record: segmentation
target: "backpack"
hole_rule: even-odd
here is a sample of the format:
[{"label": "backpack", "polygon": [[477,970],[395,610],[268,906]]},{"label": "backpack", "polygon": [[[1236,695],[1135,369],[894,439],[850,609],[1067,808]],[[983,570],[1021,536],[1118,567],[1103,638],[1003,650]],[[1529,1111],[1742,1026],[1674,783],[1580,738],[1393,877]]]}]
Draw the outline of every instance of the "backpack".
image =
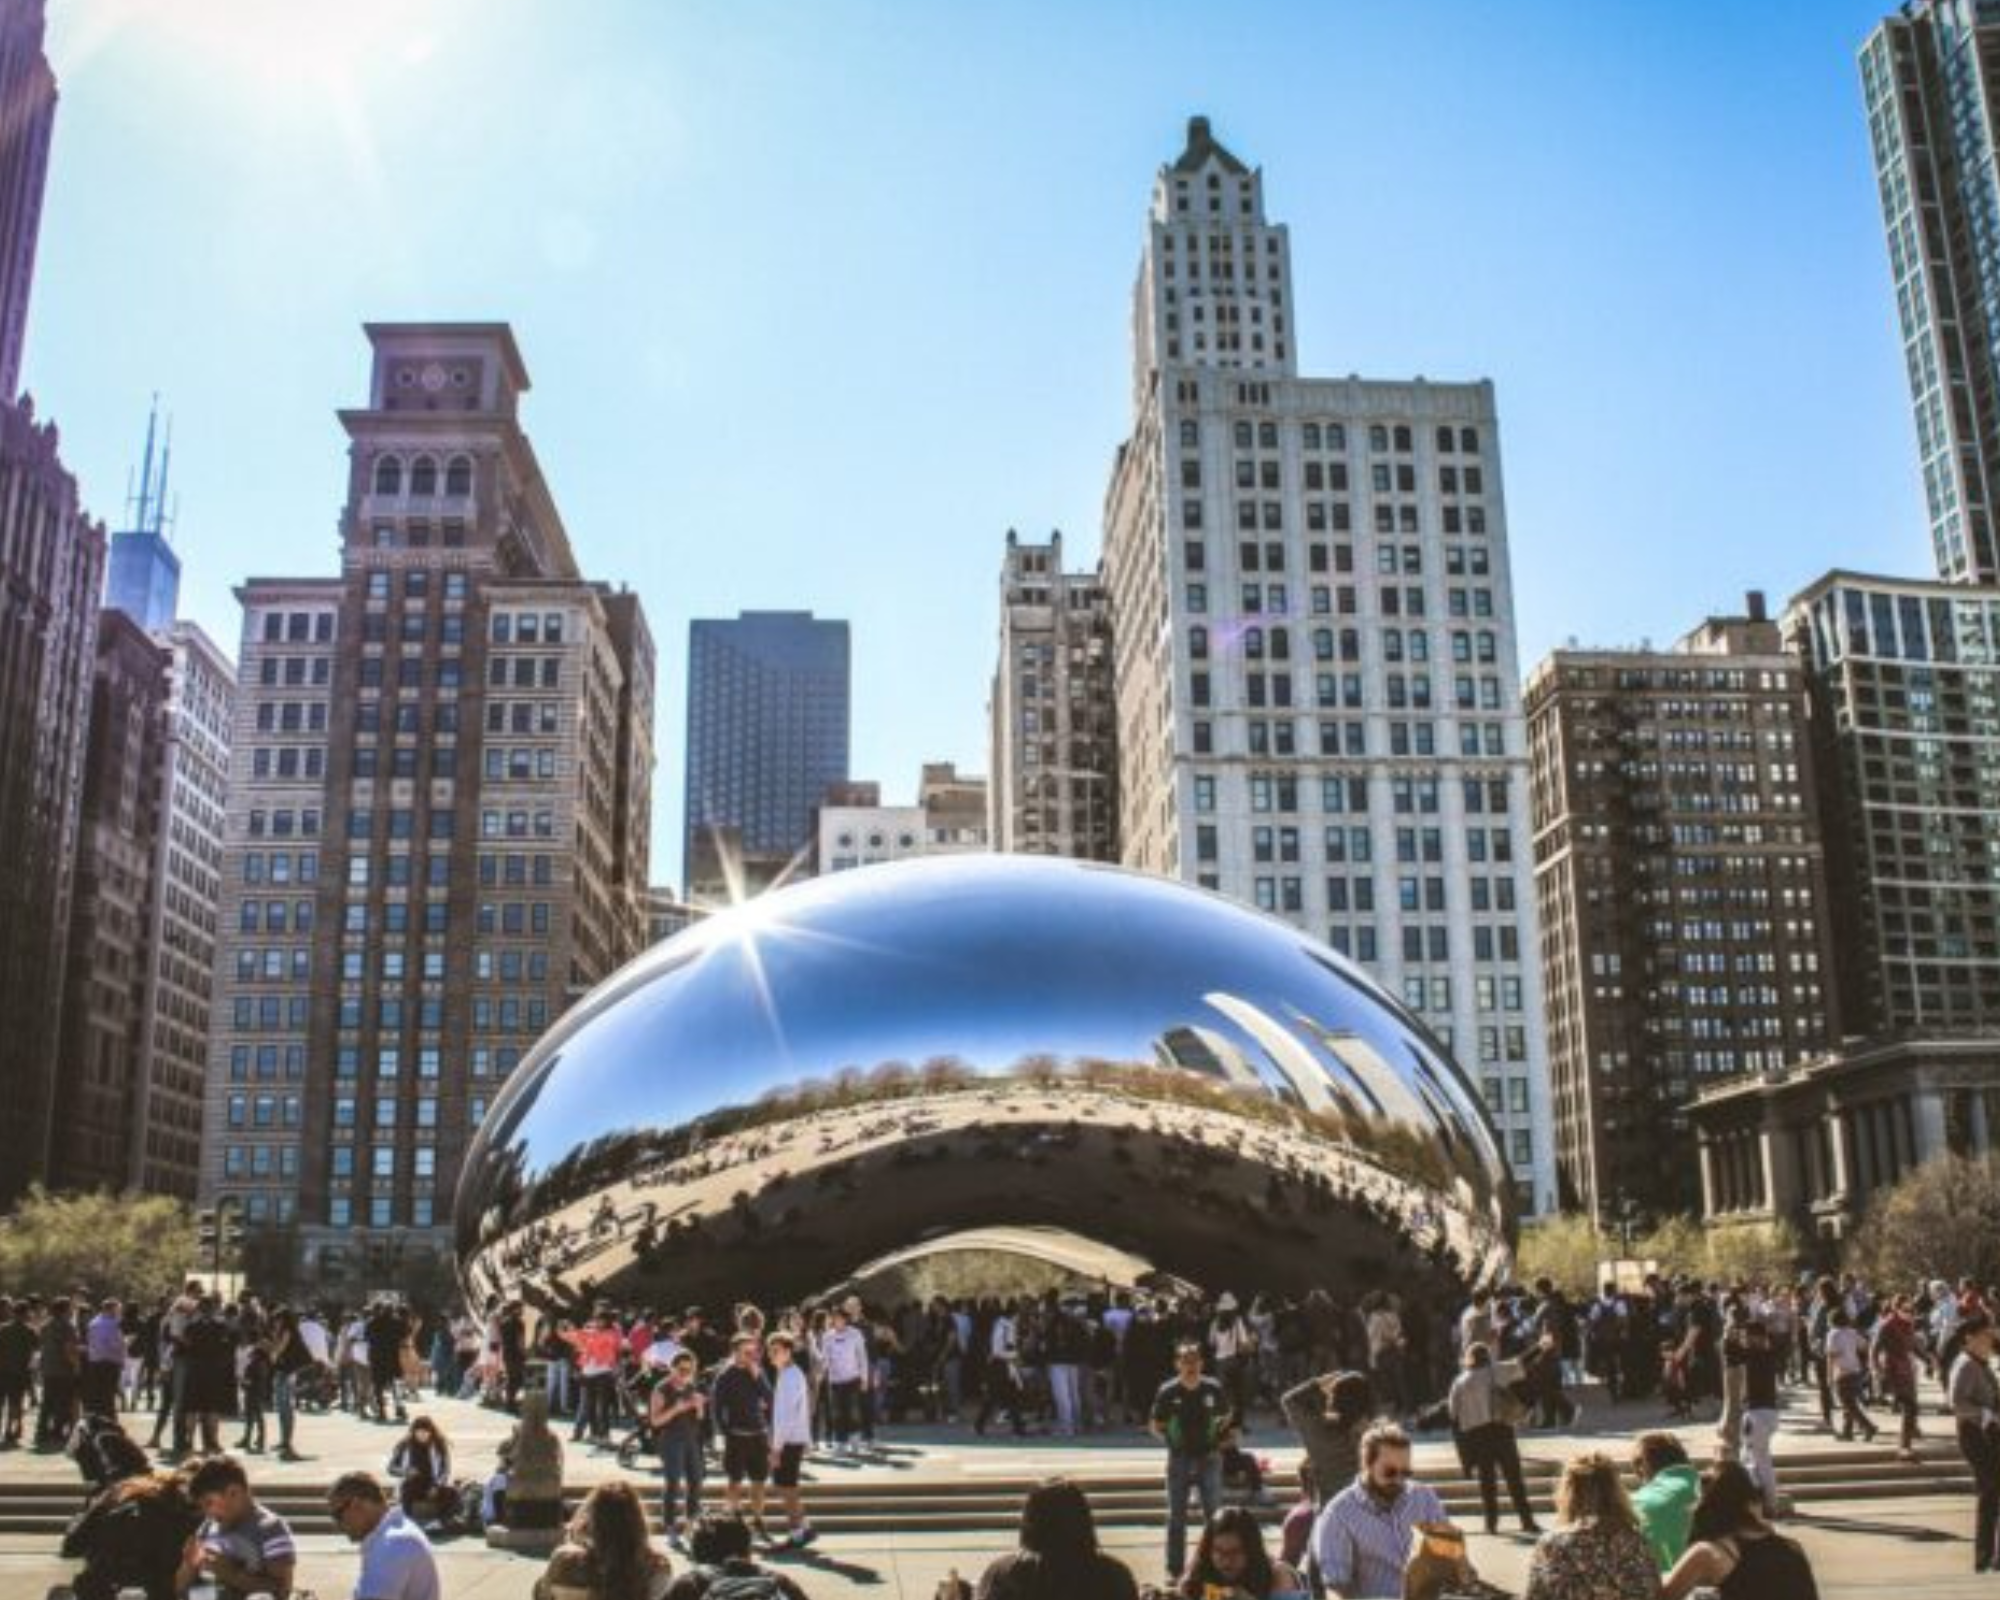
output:
[{"label": "backpack", "polygon": [[732,1573],[718,1567],[699,1567],[695,1571],[706,1579],[702,1592],[706,1600],[783,1600],[783,1591],[776,1577],[764,1572]]}]

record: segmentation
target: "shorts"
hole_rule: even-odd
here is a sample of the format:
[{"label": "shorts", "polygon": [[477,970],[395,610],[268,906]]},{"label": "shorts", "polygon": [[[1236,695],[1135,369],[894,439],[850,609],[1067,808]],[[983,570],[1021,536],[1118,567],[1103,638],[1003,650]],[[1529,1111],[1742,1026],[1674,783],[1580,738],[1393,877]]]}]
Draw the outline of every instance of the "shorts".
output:
[{"label": "shorts", "polygon": [[781,1489],[796,1489],[801,1481],[802,1465],[806,1447],[801,1444],[786,1444],[779,1448],[778,1459],[771,1478],[773,1485]]},{"label": "shorts", "polygon": [[724,1441],[723,1461],[726,1481],[733,1485],[747,1481],[760,1486],[768,1481],[770,1470],[769,1440],[764,1434],[752,1435],[726,1435]]}]

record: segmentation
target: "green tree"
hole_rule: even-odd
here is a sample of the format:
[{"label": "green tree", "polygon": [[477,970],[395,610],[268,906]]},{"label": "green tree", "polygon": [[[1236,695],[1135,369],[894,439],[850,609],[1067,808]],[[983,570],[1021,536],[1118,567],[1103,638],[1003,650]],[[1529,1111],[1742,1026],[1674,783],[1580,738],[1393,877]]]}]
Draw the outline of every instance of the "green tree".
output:
[{"label": "green tree", "polygon": [[1988,1163],[1948,1154],[1934,1158],[1891,1187],[1876,1193],[1848,1251],[1849,1265],[1877,1285],[1903,1284],[1914,1278],[1941,1278],[1951,1282],[1968,1275],[1984,1285],[2000,1282],[2000,1171]]},{"label": "green tree", "polygon": [[176,1287],[196,1261],[196,1232],[191,1212],[184,1202],[160,1196],[98,1192],[51,1194],[37,1184],[10,1215],[0,1219],[0,1286],[13,1293],[63,1294],[80,1287],[128,1298],[150,1298]]},{"label": "green tree", "polygon": [[1599,1263],[1616,1255],[1616,1245],[1583,1214],[1562,1214],[1524,1223],[1516,1256],[1515,1278],[1529,1285],[1544,1275],[1571,1295],[1587,1295],[1595,1290]]},{"label": "green tree", "polygon": [[1710,1274],[1727,1282],[1739,1280],[1776,1282],[1792,1280],[1813,1255],[1802,1235],[1789,1221],[1781,1219],[1774,1222],[1710,1229],[1706,1237],[1706,1256]]}]

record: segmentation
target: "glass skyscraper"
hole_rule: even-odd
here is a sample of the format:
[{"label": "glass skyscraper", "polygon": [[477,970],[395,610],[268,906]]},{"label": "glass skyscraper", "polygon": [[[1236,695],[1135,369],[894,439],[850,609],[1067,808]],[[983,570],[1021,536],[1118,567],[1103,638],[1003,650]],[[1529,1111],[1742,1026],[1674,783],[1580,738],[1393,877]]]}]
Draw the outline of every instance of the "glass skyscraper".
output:
[{"label": "glass skyscraper", "polygon": [[1939,573],[1947,582],[2000,583],[2000,537],[1995,537],[1995,493],[2000,481],[2000,176],[1995,170],[1994,124],[2000,112],[2000,0],[1915,0],[1875,29],[1860,53],[1860,66],[1913,404],[1925,494]]},{"label": "glass skyscraper", "polygon": [[847,622],[815,618],[810,612],[744,612],[735,619],[696,620],[691,624],[683,868],[691,898],[717,899],[734,888],[754,891],[773,882],[814,839],[814,812],[829,788],[848,777],[850,721],[850,640]]}]

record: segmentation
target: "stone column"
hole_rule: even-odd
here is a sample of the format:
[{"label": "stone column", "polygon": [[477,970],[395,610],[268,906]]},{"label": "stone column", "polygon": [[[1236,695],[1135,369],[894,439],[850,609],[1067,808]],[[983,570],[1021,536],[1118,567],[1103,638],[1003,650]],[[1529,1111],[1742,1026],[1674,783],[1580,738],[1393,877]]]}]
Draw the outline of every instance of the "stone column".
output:
[{"label": "stone column", "polygon": [[1803,1196],[1796,1143],[1791,1127],[1772,1112],[1767,1114],[1760,1136],[1766,1210],[1774,1220],[1803,1214],[1807,1197]]},{"label": "stone column", "polygon": [[1702,1213],[1705,1218],[1712,1218],[1717,1214],[1719,1198],[1716,1165],[1716,1151],[1712,1136],[1704,1129],[1698,1133],[1698,1160],[1702,1199]]},{"label": "stone column", "polygon": [[1825,1115],[1828,1131],[1828,1149],[1830,1160],[1828,1199],[1850,1206],[1853,1189],[1849,1144],[1848,1120],[1844,1109],[1836,1102],[1830,1101]]},{"label": "stone column", "polygon": [[1911,1110],[1911,1129],[1915,1148],[1912,1153],[1913,1166],[1918,1166],[1944,1152],[1948,1148],[1947,1115],[1944,1091],[1931,1084],[1920,1084],[1914,1092]]}]

